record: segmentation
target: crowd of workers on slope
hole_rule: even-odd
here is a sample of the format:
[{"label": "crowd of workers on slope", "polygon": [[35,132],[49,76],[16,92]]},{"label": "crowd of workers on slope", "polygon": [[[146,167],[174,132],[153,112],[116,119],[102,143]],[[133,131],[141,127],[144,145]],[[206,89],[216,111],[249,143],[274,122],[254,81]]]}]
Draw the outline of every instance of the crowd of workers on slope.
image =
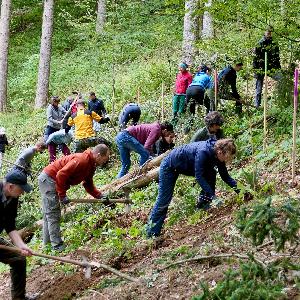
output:
[{"label": "crowd of workers on slope", "polygon": [[[47,124],[44,140],[24,150],[17,159],[13,168],[6,175],[0,186],[0,233],[5,229],[15,246],[21,249],[21,255],[0,249],[0,261],[10,265],[12,282],[11,289],[12,299],[35,299],[25,295],[26,275],[26,256],[32,255],[32,251],[22,240],[16,229],[15,221],[17,213],[18,199],[24,192],[29,193],[33,188],[27,183],[27,176],[31,174],[31,163],[34,156],[48,148],[50,160],[50,164],[44,168],[37,179],[42,200],[43,224],[43,242],[46,246],[49,242],[54,250],[62,251],[64,246],[60,230],[61,206],[69,203],[67,192],[71,186],[82,183],[86,191],[95,198],[102,199],[107,197],[94,185],[93,178],[97,166],[104,166],[109,159],[110,151],[108,144],[97,137],[96,132],[102,129],[99,125],[110,121],[102,100],[96,98],[95,93],[90,93],[88,109],[78,93],[68,99],[61,107],[59,97],[52,97],[47,112]],[[236,147],[232,139],[224,139],[221,127],[224,121],[219,112],[214,111],[213,101],[204,93],[213,87],[208,66],[202,66],[194,78],[188,73],[186,64],[182,63],[179,68],[173,102],[174,124],[166,123],[138,124],[142,109],[137,104],[131,103],[125,106],[119,117],[120,132],[116,135],[116,143],[120,152],[121,167],[118,177],[124,176],[130,169],[130,155],[132,151],[140,154],[140,165],[144,164],[152,156],[173,148],[174,130],[179,115],[183,113],[187,103],[191,115],[195,116],[195,104],[206,106],[205,126],[195,133],[190,143],[175,148],[164,158],[160,166],[158,196],[149,217],[147,228],[147,237],[156,237],[160,235],[173,194],[177,178],[180,174],[194,176],[202,189],[196,203],[196,208],[208,210],[213,202],[220,204],[215,192],[217,168],[222,180],[238,193],[237,183],[228,173],[226,165],[235,155]],[[219,92],[230,91],[230,96],[236,100],[237,112],[240,112],[242,108],[236,88],[236,74],[242,67],[242,62],[237,62],[234,66],[230,66],[221,71],[218,77]],[[263,51],[269,51],[270,37],[266,32],[256,51],[258,67],[262,65]],[[0,150],[1,158],[5,150],[4,146],[8,144],[4,128],[0,128]],[[260,105],[262,81],[258,73],[256,88],[256,104]],[[72,154],[68,146],[74,138],[76,152]],[[56,159],[56,153],[58,146],[63,153],[63,157]],[[9,246],[13,244],[0,237],[0,244]],[[133,125],[126,127],[131,118]]]}]

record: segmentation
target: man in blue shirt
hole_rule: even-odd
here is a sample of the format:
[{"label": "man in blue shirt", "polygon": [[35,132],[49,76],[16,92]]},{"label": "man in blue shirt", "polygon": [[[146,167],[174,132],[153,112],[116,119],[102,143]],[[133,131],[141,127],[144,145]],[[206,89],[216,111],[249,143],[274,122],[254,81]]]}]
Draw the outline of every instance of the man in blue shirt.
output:
[{"label": "man in blue shirt", "polygon": [[202,209],[208,209],[212,200],[215,198],[216,172],[215,167],[217,167],[222,180],[235,190],[237,186],[236,181],[229,176],[225,163],[230,161],[236,153],[236,147],[232,139],[223,139],[216,141],[211,139],[207,141],[192,143],[175,148],[162,162],[160,166],[159,181],[159,189],[158,196],[150,216],[147,228],[147,237],[159,236],[173,195],[175,184],[178,177],[181,174],[195,177],[202,190],[198,199],[197,208]]}]

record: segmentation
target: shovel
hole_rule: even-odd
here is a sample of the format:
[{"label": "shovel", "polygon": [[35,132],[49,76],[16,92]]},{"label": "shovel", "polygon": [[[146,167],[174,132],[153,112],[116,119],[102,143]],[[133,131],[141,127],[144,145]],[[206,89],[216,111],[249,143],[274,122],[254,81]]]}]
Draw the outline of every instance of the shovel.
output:
[{"label": "shovel", "polygon": [[[85,276],[87,279],[91,277],[91,271],[92,267],[95,268],[102,268],[112,273],[129,281],[139,283],[138,279],[132,277],[113,268],[105,264],[100,263],[96,262],[88,262],[86,258],[87,257],[83,257],[83,261],[74,260],[69,258],[53,256],[40,253],[37,253],[32,251],[32,255],[35,256],[58,261],[65,263],[69,263],[75,265],[81,266],[81,267],[85,268]],[[0,245],[0,249],[1,249],[17,253],[21,255],[21,249],[15,247]]]}]

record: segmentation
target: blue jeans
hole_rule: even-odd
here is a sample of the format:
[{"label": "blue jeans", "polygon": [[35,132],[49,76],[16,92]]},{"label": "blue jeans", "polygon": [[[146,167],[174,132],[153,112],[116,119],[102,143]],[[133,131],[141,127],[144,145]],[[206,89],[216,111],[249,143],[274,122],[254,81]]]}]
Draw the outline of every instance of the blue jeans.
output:
[{"label": "blue jeans", "polygon": [[127,174],[131,165],[130,154],[131,150],[139,154],[140,156],[140,165],[142,165],[147,161],[149,157],[149,153],[139,141],[132,136],[131,136],[127,130],[126,130],[119,132],[116,138],[116,142],[120,153],[122,166],[117,177],[118,179],[126,174]]},{"label": "blue jeans", "polygon": [[165,219],[168,211],[168,207],[172,199],[173,194],[176,181],[179,175],[173,168],[169,167],[169,160],[167,156],[162,162],[160,166],[159,179],[159,187],[158,196],[153,208],[148,222],[147,229],[147,236],[150,237],[155,236],[159,236]]}]

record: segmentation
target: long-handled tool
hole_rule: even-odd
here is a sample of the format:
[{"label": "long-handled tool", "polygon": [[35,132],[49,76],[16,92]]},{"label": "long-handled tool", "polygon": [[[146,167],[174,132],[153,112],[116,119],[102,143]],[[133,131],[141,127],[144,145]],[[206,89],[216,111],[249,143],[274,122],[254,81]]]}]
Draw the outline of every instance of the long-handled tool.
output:
[{"label": "long-handled tool", "polygon": [[[85,274],[86,278],[90,278],[91,274],[91,269],[94,268],[102,268],[112,273],[129,281],[138,283],[140,281],[139,280],[119,271],[105,264],[100,263],[92,261],[93,262],[87,262],[86,258],[82,261],[75,260],[63,257],[61,257],[53,256],[35,252],[32,252],[32,255],[35,256],[58,261],[65,263],[69,263],[75,265],[81,266],[81,267],[85,268]],[[14,247],[2,245],[0,245],[0,249],[11,251],[17,253],[21,255],[21,249]]]},{"label": "long-handled tool", "polygon": [[88,198],[76,199],[69,199],[70,202],[75,203],[97,203],[102,204],[119,203],[130,204],[133,202],[129,199],[128,195],[126,198],[114,199],[97,199],[93,198],[89,199]]}]

